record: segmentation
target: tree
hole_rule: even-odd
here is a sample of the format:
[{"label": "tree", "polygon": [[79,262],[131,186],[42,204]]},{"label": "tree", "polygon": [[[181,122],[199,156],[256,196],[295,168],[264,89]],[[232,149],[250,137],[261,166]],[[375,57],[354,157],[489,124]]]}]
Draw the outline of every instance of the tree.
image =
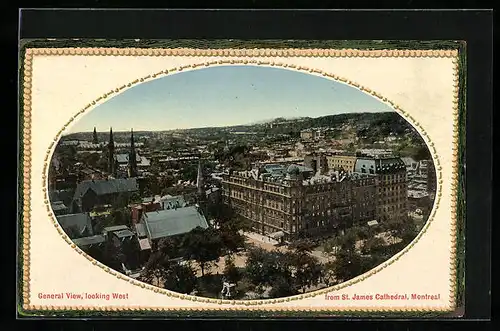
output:
[{"label": "tree", "polygon": [[277,277],[277,278],[274,282],[272,287],[269,293],[270,298],[282,297],[291,296],[297,294],[297,293],[290,284],[288,280],[284,277]]},{"label": "tree", "polygon": [[134,192],[130,195],[129,199],[131,203],[141,203],[142,201],[142,200],[141,196],[139,192]]},{"label": "tree", "polygon": [[363,254],[375,254],[383,250],[385,246],[386,245],[384,240],[379,237],[374,237],[367,239],[364,243],[362,249]]},{"label": "tree", "polygon": [[240,280],[242,275],[241,274],[238,268],[235,266],[233,258],[232,258],[228,256],[225,259],[225,263],[224,274],[227,280],[231,283],[236,283]]},{"label": "tree", "polygon": [[405,227],[404,222],[405,221],[397,218],[393,218],[395,219],[389,219],[384,226],[384,227],[388,233],[389,232],[392,238],[401,238],[401,236],[403,232]]},{"label": "tree", "polygon": [[119,271],[123,271],[122,264],[126,264],[126,257],[120,245],[116,245],[113,239],[109,237],[104,245],[103,250],[103,263],[113,269]]},{"label": "tree", "polygon": [[417,236],[419,231],[415,223],[412,219],[409,219],[405,224],[401,230],[399,234],[404,244],[408,244]]},{"label": "tree", "polygon": [[318,284],[323,275],[323,269],[317,258],[308,254],[298,253],[300,252],[295,252],[292,257],[293,261],[292,263],[295,271],[293,276],[293,280],[296,285],[296,287],[300,289],[304,292],[307,287],[314,286]]},{"label": "tree", "polygon": [[338,282],[336,278],[335,271],[335,266],[334,262],[328,261],[323,267],[322,281],[328,286],[332,286],[337,284]]},{"label": "tree", "polygon": [[196,278],[194,270],[187,264],[181,264],[175,261],[170,260],[170,257],[162,251],[158,250],[150,255],[149,259],[144,266],[144,270],[140,276],[139,280],[174,291],[182,293],[191,293],[196,287]]},{"label": "tree", "polygon": [[292,253],[288,252],[273,251],[269,252],[261,248],[255,248],[250,250],[247,259],[245,270],[245,274],[248,280],[254,284],[257,289],[262,289],[266,286],[271,286],[274,290],[272,291],[273,295],[290,295],[297,294],[299,289],[295,280],[294,282],[293,272],[296,267],[294,267],[294,257]]},{"label": "tree", "polygon": [[348,251],[342,250],[335,255],[335,261],[333,265],[335,276],[338,281],[346,281],[359,275],[364,271],[361,256],[357,253],[353,251]]},{"label": "tree", "polygon": [[244,247],[245,243],[245,237],[238,232],[233,230],[220,228],[217,231],[219,234],[224,250],[229,253],[237,253],[240,249]]},{"label": "tree", "polygon": [[202,229],[201,227],[197,227],[184,236],[181,246],[184,257],[188,260],[194,260],[199,264],[203,277],[205,274],[205,270],[211,261],[212,262],[217,261],[222,254],[223,243],[217,232],[213,228]]},{"label": "tree", "polygon": [[190,164],[185,166],[181,168],[180,178],[184,181],[188,181],[192,182],[196,181],[197,177],[198,170],[196,164]]},{"label": "tree", "polygon": [[176,292],[187,294],[191,293],[196,287],[196,277],[194,271],[189,264],[181,264],[178,262],[174,262],[170,261],[165,269],[164,276],[164,282],[163,287]]},{"label": "tree", "polygon": [[90,167],[94,168],[98,168],[99,166],[99,161],[101,158],[99,154],[97,153],[86,153],[86,155],[82,156],[82,159],[83,163]]}]

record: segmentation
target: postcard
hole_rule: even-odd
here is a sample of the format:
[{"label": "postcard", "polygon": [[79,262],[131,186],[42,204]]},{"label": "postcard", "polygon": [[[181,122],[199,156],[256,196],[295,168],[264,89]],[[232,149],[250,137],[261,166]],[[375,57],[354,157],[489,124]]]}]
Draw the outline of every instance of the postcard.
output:
[{"label": "postcard", "polygon": [[34,316],[252,316],[441,316],[453,314],[463,306],[463,179],[458,171],[464,146],[464,44],[452,41],[433,46],[416,42],[385,43],[373,42],[353,48],[348,41],[313,49],[285,43],[229,47],[206,41],[204,48],[174,47],[73,47],[49,42],[24,45],[20,84],[21,155],[19,241],[19,313]]}]

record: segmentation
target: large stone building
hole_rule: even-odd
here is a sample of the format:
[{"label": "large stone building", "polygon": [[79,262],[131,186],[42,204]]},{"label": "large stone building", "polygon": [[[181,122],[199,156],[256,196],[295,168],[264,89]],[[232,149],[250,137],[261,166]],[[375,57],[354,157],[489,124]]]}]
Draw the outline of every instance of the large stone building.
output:
[{"label": "large stone building", "polygon": [[335,155],[327,155],[326,158],[327,164],[329,169],[341,168],[348,172],[354,172],[357,157],[353,155],[339,155],[333,154]]},{"label": "large stone building", "polygon": [[339,156],[329,163],[325,155],[305,157],[305,166],[291,165],[287,167],[280,165],[268,165],[248,171],[227,173],[223,177],[223,192],[225,200],[234,208],[237,213],[253,222],[254,231],[271,236],[281,236],[287,241],[304,235],[309,236],[326,235],[335,229],[348,227],[355,223],[364,223],[375,220],[382,222],[397,218],[407,217],[407,194],[406,167],[400,158],[378,158]]},{"label": "large stone building", "polygon": [[[302,236],[312,236],[327,235],[336,229],[350,226],[352,223],[367,219],[375,213],[372,202],[364,203],[365,197],[372,197],[374,193],[374,180],[372,176],[359,174],[353,177],[344,172],[331,172],[326,175],[304,166],[292,165],[286,167],[282,165],[267,165],[250,171],[226,173],[223,177],[223,193],[226,202],[231,205],[238,214],[252,221],[254,231],[276,238],[280,237],[286,240],[292,240]],[[364,193],[364,186],[368,192]]]},{"label": "large stone building", "polygon": [[357,157],[353,155],[339,154],[309,154],[304,157],[304,161],[305,165],[311,168],[315,171],[320,171],[321,173],[325,173],[331,170],[343,170],[349,173],[354,172]]},{"label": "large stone building", "polygon": [[376,216],[377,220],[382,222],[390,219],[403,218],[407,216],[407,208],[408,192],[406,173],[406,166],[401,158],[392,157],[382,158],[359,157],[356,161],[355,172],[365,174],[375,174],[375,183],[377,192],[376,197]]}]

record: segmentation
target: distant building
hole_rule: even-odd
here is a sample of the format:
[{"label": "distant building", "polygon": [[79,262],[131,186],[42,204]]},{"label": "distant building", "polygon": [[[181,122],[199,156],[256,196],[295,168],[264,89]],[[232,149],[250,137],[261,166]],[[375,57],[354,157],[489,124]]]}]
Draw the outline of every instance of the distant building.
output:
[{"label": "distant building", "polygon": [[407,192],[408,188],[406,176],[406,167],[403,161],[399,158],[367,158],[361,157],[356,159],[355,172],[366,174],[372,174],[376,175],[377,196],[377,210],[376,214],[378,222],[396,218],[404,218],[407,213]]},{"label": "distant building", "polygon": [[86,250],[93,247],[102,247],[106,243],[106,239],[104,235],[100,234],[96,235],[78,238],[72,240],[76,246],[77,245],[80,248]]},{"label": "distant building", "polygon": [[129,227],[125,225],[119,225],[115,226],[107,227],[103,229],[102,233],[107,240],[111,240],[115,247],[119,247],[125,244],[130,244],[135,236]]},{"label": "distant building", "polygon": [[319,139],[323,137],[323,134],[321,130],[315,129],[305,129],[307,130],[302,130],[300,133],[300,138],[303,140],[314,140]]},{"label": "distant building", "polygon": [[90,212],[94,206],[99,205],[113,204],[124,201],[126,206],[129,197],[131,193],[138,191],[139,187],[136,178],[129,178],[127,179],[117,179],[95,180],[89,180],[79,183],[75,191],[73,202],[74,208],[83,212]]},{"label": "distant building", "polygon": [[54,201],[51,203],[51,207],[53,211],[55,216],[65,215],[70,213],[70,209],[61,201]]},{"label": "distant building", "polygon": [[354,172],[355,168],[356,160],[356,156],[352,155],[337,155],[333,154],[335,155],[328,155],[326,156],[326,160],[328,167],[328,169],[332,170],[335,169],[342,169],[348,172]]},{"label": "distant building", "polygon": [[144,213],[139,224],[135,225],[140,246],[144,249],[148,249],[154,247],[154,243],[158,240],[164,238],[177,236],[185,234],[197,227],[208,228],[208,223],[196,206],[188,206],[186,207],[161,210],[152,212]]},{"label": "distant building", "polygon": [[[373,180],[355,179],[356,185],[346,173],[338,172],[324,175],[308,167],[293,165],[286,167],[279,165],[269,165],[265,167],[257,168],[250,171],[225,173],[223,184],[223,193],[225,201],[233,207],[238,214],[252,221],[254,231],[268,236],[285,240],[292,240],[302,236],[318,236],[327,235],[335,229],[350,226],[353,222],[360,221],[356,217],[368,218],[367,213],[359,209],[366,207],[358,200],[365,196],[361,193],[366,185],[373,192]],[[353,207],[356,212],[357,217],[353,213]]]},{"label": "distant building", "polygon": [[68,236],[73,239],[90,236],[94,235],[93,234],[92,222],[88,213],[79,213],[77,214],[69,214],[56,216],[58,222]]}]

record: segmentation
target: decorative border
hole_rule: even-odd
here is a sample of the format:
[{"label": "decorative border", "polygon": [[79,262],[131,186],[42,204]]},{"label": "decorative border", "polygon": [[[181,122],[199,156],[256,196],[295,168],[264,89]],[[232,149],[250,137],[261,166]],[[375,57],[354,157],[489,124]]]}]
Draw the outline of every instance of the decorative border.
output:
[{"label": "decorative border", "polygon": [[[106,93],[87,105],[72,117],[57,134],[48,148],[45,156],[43,174],[44,202],[49,216],[60,234],[67,243],[80,254],[107,272],[138,286],[172,297],[204,303],[215,303],[226,306],[211,308],[181,308],[112,306],[108,307],[92,307],[80,306],[66,307],[29,305],[29,288],[30,202],[31,138],[30,134],[31,122],[31,79],[32,59],[34,55],[133,56],[142,56],[255,57],[414,57],[436,57],[447,58],[452,57],[455,66],[454,77],[454,87],[455,97],[453,109],[454,122],[453,137],[453,164],[457,167],[452,170],[452,256],[456,257],[457,208],[458,170],[458,140],[459,130],[458,126],[459,104],[459,63],[457,50],[379,50],[333,49],[199,49],[179,48],[175,49],[103,48],[27,48],[24,63],[24,112],[23,143],[24,147],[23,162],[24,177],[23,234],[23,310],[56,311],[60,310],[147,311],[216,311],[220,310],[253,311],[262,309],[250,307],[265,304],[287,302],[316,296],[348,287],[373,275],[399,259],[421,238],[432,222],[442,195],[442,181],[441,166],[434,145],[421,125],[397,105],[380,94],[347,79],[316,69],[267,61],[234,59],[211,61],[164,70],[135,80]],[[52,149],[66,128],[80,115],[94,107],[97,103],[125,89],[149,80],[188,69],[230,64],[243,64],[273,66],[294,69],[298,71],[316,74],[347,84],[375,97],[388,104],[419,131],[433,154],[439,187],[434,203],[433,210],[421,231],[408,246],[385,262],[362,275],[338,285],[307,293],[285,298],[258,300],[223,300],[184,295],[137,281],[111,269],[90,257],[75,245],[62,230],[51,210],[47,194],[47,171]],[[423,312],[436,311],[447,312],[454,309],[456,304],[456,288],[457,266],[453,258],[450,266],[451,296],[449,302],[451,308],[415,307],[354,307],[326,309],[322,308],[265,308],[266,311],[281,311],[368,312]],[[235,304],[247,306],[235,308]]]}]

